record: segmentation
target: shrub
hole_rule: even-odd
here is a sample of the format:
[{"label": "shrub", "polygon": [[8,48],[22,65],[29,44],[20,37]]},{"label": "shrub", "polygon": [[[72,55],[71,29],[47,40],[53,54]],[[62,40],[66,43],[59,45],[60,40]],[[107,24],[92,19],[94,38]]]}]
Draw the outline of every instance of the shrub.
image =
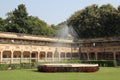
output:
[{"label": "shrub", "polygon": [[0,70],[7,70],[9,68],[9,64],[0,64]]},{"label": "shrub", "polygon": [[82,60],[81,63],[96,64],[97,64],[102,67],[112,67],[116,66],[116,61],[114,60]]}]

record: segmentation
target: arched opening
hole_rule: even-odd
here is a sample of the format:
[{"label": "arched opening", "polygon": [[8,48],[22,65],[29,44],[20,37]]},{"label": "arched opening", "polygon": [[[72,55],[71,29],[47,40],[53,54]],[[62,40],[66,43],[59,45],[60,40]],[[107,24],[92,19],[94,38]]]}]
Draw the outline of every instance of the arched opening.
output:
[{"label": "arched opening", "polygon": [[87,60],[87,53],[83,52],[85,53],[80,53],[80,59],[83,60]]},{"label": "arched opening", "polygon": [[12,58],[11,54],[11,51],[3,51],[3,55],[2,56],[3,60],[2,61],[6,63],[10,63],[11,61],[11,56]]},{"label": "arched opening", "polygon": [[61,52],[60,54],[60,58],[63,60],[65,60],[65,52]]},{"label": "arched opening", "polygon": [[113,53],[111,52],[98,52],[98,58],[96,59],[101,60],[113,60]]},{"label": "arched opening", "polygon": [[41,51],[39,56],[41,60],[44,60],[45,58],[45,52],[43,51]]},{"label": "arched opening", "polygon": [[72,59],[79,59],[79,57],[78,53],[72,53]]},{"label": "arched opening", "polygon": [[116,55],[117,66],[120,66],[120,52],[117,52]]},{"label": "arched opening", "polygon": [[31,53],[31,62],[37,62],[37,55],[38,53],[39,52],[35,51]]},{"label": "arched opening", "polygon": [[23,62],[29,62],[30,58],[30,52],[28,51],[24,51],[23,54]]},{"label": "arched opening", "polygon": [[52,56],[53,56],[52,52],[47,52],[47,60],[52,60]]},{"label": "arched opening", "polygon": [[19,51],[14,51],[13,54],[13,62],[17,62],[16,63],[20,62],[21,54],[21,52]]},{"label": "arched opening", "polygon": [[94,52],[90,52],[89,55],[89,59],[91,60],[95,60],[96,58],[95,57],[95,53]]},{"label": "arched opening", "polygon": [[71,53],[67,52],[66,54],[66,58],[69,59],[71,59]]}]

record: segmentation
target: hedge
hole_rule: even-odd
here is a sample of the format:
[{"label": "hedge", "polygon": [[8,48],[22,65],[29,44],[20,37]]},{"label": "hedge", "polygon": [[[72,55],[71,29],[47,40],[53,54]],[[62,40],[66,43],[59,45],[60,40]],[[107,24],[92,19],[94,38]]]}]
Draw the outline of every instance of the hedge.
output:
[{"label": "hedge", "polygon": [[79,63],[92,64],[97,64],[101,67],[112,67],[117,66],[117,64],[116,60],[66,60],[68,61],[63,61],[60,63],[78,63],[79,65]]},{"label": "hedge", "polygon": [[4,70],[13,69],[26,69],[37,68],[38,64],[39,63],[24,63],[16,64],[18,63],[15,63],[11,64],[0,64],[0,70]]},{"label": "hedge", "polygon": [[96,64],[97,64],[101,67],[112,67],[116,66],[116,60],[82,60],[81,63]]}]

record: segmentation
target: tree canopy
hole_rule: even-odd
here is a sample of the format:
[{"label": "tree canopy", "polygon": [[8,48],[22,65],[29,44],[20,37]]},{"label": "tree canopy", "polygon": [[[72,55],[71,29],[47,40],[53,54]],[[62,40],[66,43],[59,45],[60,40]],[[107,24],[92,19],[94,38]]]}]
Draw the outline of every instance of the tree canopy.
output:
[{"label": "tree canopy", "polygon": [[24,4],[20,4],[19,6],[18,4],[18,8],[16,8],[12,11],[7,13],[7,17],[4,21],[1,17],[0,20],[0,31],[12,32],[19,33],[31,34],[35,35],[50,36],[54,36],[55,34],[56,29],[52,27],[42,20],[37,17],[33,16],[29,16],[29,15],[26,8]]},{"label": "tree canopy", "polygon": [[94,5],[89,6],[84,9],[78,11],[73,14],[67,21],[68,25],[71,26],[72,26],[79,36],[79,38],[90,38],[105,37],[116,36],[120,36],[120,5],[118,8],[114,8],[113,6],[109,4],[100,6],[100,8],[98,5],[94,4]]},{"label": "tree canopy", "polygon": [[[80,38],[90,38],[105,37],[116,36],[120,36],[120,6],[119,6],[116,8],[109,4],[105,5],[99,6],[95,4],[94,4],[90,6],[89,6],[84,9],[78,11],[73,14],[67,21],[68,26],[72,26],[74,30]],[[0,18],[0,31],[6,32],[10,32],[21,33],[37,35],[48,36],[55,36],[57,30],[61,28],[55,26],[54,24],[50,25],[49,25],[44,21],[38,18],[39,17],[31,16],[29,15],[26,8],[24,4],[20,4],[19,6],[12,11],[8,12],[7,14],[7,18],[5,19]],[[67,22],[65,21],[61,23],[56,26],[59,26],[63,24]]]}]

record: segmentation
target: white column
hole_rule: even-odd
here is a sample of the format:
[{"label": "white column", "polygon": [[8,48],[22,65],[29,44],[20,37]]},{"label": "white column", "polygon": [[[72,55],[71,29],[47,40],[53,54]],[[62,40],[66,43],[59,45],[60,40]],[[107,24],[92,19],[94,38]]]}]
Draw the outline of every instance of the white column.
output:
[{"label": "white column", "polygon": [[15,51],[11,51],[11,58],[10,63],[13,63],[13,52]]},{"label": "white column", "polygon": [[58,55],[59,62],[61,60],[60,55],[62,53],[58,52],[59,57]]},{"label": "white column", "polygon": [[52,52],[52,60],[54,63],[54,52]]},{"label": "white column", "polygon": [[21,51],[21,55],[20,62],[21,64],[23,60],[23,51]]},{"label": "white column", "polygon": [[45,61],[47,61],[47,50],[45,53]]},{"label": "white column", "polygon": [[3,51],[1,51],[0,56],[0,62],[2,62],[2,57],[3,59],[2,54],[3,56]]},{"label": "white column", "polygon": [[31,63],[31,56],[32,52],[30,52],[29,56],[30,54],[29,59],[29,63]]},{"label": "white column", "polygon": [[97,61],[97,52],[95,52],[95,58]]},{"label": "white column", "polygon": [[116,52],[114,50],[113,55],[114,60],[116,60]]},{"label": "white column", "polygon": [[37,60],[39,63],[39,61],[40,57],[39,59],[40,52],[38,52],[37,56]]},{"label": "white column", "polygon": [[87,53],[87,58],[89,61],[89,53]]},{"label": "white column", "polygon": [[65,61],[66,59],[66,51],[65,53]]}]

